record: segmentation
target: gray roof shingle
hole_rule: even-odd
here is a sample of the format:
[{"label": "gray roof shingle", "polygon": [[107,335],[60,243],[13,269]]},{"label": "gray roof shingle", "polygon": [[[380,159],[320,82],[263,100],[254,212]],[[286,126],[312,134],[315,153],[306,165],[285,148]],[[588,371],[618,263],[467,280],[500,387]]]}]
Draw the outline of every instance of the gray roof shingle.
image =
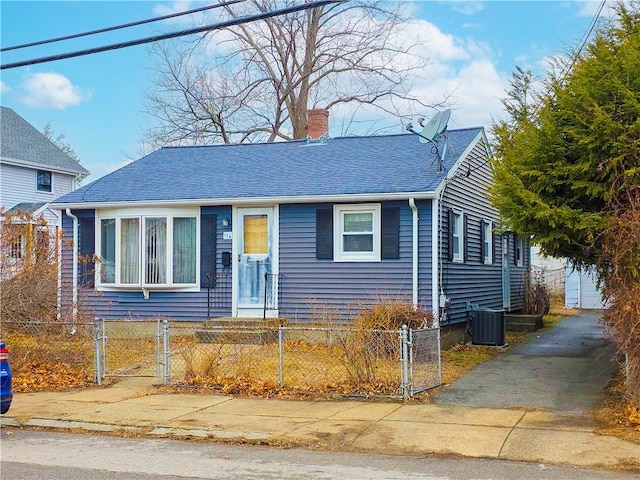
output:
[{"label": "gray roof shingle", "polygon": [[88,175],[89,171],[84,168],[74,159],[65,153],[44,135],[10,108],[0,106],[0,156],[4,159],[12,159],[84,176]]},{"label": "gray roof shingle", "polygon": [[[447,172],[481,132],[481,127],[448,131],[444,171],[438,172],[435,150],[431,144],[420,143],[418,137],[411,134],[359,137],[343,137],[330,139],[324,144],[301,141],[268,143],[187,147],[165,147],[56,200],[55,204],[77,204],[81,203],[213,199],[256,198],[342,195],[410,193],[432,192],[440,183]],[[444,150],[445,139],[439,142],[440,153]]]}]

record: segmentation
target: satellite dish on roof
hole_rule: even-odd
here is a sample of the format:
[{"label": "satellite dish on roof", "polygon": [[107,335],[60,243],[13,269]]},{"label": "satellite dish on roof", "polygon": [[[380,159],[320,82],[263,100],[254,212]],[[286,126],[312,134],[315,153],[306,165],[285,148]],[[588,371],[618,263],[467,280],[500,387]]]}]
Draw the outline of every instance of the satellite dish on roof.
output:
[{"label": "satellite dish on roof", "polygon": [[448,109],[441,112],[437,112],[427,123],[419,134],[419,142],[424,143],[437,142],[446,129],[452,111]]}]

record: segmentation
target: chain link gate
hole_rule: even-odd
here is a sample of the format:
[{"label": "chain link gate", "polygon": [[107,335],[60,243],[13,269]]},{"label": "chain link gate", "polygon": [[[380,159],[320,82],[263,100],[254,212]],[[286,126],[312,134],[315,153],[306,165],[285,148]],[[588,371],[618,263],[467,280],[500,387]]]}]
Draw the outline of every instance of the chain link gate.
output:
[{"label": "chain link gate", "polygon": [[162,378],[163,384],[167,384],[169,375],[169,346],[168,335],[169,329],[167,320],[156,319],[144,320],[117,320],[95,319],[94,324],[94,339],[96,382],[99,386],[105,377],[149,377]]},{"label": "chain link gate", "polygon": [[405,400],[421,392],[441,385],[442,379],[440,340],[440,328],[430,328],[413,330],[404,325],[400,331],[401,347],[402,381],[401,390]]}]

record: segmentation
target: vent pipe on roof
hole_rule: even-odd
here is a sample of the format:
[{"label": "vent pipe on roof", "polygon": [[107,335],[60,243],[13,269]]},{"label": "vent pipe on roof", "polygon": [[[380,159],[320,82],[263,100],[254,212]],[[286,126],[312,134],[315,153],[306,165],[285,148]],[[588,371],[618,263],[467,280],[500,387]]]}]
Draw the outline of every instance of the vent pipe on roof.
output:
[{"label": "vent pipe on roof", "polygon": [[328,134],[328,119],[329,113],[327,109],[312,109],[307,111],[307,120],[308,124],[307,131],[307,137],[313,139],[318,139]]}]

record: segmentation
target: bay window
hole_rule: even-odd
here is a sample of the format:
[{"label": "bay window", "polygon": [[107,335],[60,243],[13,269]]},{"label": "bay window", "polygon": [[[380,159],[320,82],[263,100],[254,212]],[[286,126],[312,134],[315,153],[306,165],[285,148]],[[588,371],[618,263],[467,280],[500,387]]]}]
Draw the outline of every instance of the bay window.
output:
[{"label": "bay window", "polygon": [[100,219],[98,238],[100,242],[98,249],[101,255],[101,261],[99,267],[99,285],[105,287],[140,287],[144,288],[197,287],[198,249],[198,211],[190,209],[147,209],[135,215],[125,210],[102,210],[97,213]]}]

